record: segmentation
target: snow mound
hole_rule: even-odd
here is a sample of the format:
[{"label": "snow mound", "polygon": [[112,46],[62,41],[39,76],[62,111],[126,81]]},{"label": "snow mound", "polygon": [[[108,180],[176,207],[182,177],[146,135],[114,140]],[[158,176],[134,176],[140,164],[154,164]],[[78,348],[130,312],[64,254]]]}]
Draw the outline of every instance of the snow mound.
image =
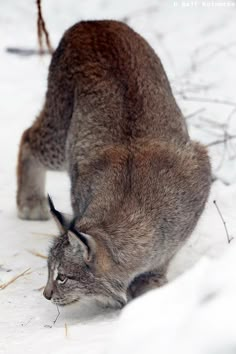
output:
[{"label": "snow mound", "polygon": [[132,353],[141,354],[145,353],[152,354],[160,353],[165,354],[231,354],[236,353],[236,329],[235,325],[236,311],[236,284],[235,280],[236,258],[236,245],[232,242],[229,250],[219,260],[211,260],[204,258],[192,269],[171,283],[159,289],[148,293],[142,297],[130,303],[123,312],[114,330],[114,337],[106,353],[113,354],[128,354]]}]

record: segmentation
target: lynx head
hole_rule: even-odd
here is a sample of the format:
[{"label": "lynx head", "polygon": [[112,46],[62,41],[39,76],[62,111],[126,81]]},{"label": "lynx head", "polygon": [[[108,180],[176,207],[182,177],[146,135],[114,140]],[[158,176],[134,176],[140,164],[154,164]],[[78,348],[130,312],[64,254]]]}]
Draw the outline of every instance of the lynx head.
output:
[{"label": "lynx head", "polygon": [[44,292],[44,297],[56,304],[61,306],[73,303],[73,302],[94,299],[105,304],[120,308],[124,306],[127,301],[123,284],[118,278],[114,276],[114,268],[105,253],[101,251],[101,242],[98,241],[98,234],[95,235],[96,230],[93,230],[93,235],[82,232],[76,229],[76,224],[74,220],[68,220],[68,217],[56,210],[50,197],[48,197],[50,209],[60,231],[60,236],[54,242],[49,252],[48,263],[48,280]]}]

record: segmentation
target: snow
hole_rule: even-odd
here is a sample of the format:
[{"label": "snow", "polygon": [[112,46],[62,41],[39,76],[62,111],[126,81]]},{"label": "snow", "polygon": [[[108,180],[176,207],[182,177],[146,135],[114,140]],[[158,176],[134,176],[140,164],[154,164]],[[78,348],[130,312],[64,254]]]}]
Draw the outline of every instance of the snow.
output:
[{"label": "snow", "polygon": [[[57,308],[44,299],[39,289],[45,285],[47,275],[46,260],[29,252],[33,251],[46,255],[52,238],[56,233],[56,228],[52,221],[42,222],[32,222],[19,220],[16,215],[15,198],[16,189],[15,170],[19,140],[23,130],[29,126],[41,108],[46,88],[47,71],[50,58],[37,56],[21,57],[6,53],[5,47],[37,48],[35,2],[27,0],[23,2],[12,0],[1,4],[0,20],[2,28],[0,35],[0,105],[1,109],[0,126],[0,224],[1,236],[0,259],[0,285],[10,280],[30,267],[30,271],[0,292],[0,353],[84,353],[88,354],[145,353],[231,354],[236,352],[236,331],[235,327],[236,309],[236,283],[235,279],[236,260],[236,220],[235,216],[236,198],[236,178],[235,143],[209,148],[215,175],[221,179],[213,184],[211,193],[205,212],[189,241],[172,262],[168,275],[170,283],[164,287],[153,291],[132,302],[120,312],[105,311],[93,305],[75,305],[60,309],[61,314],[54,325],[57,314]],[[234,40],[236,27],[236,6],[214,6],[204,7],[202,1],[198,1],[196,6],[183,6],[191,1],[178,1],[176,7],[171,0],[163,1],[85,0],[44,0],[43,9],[54,47],[66,28],[80,19],[111,18],[121,19],[129,16],[129,24],[144,36],[160,55],[169,77],[178,102],[186,116],[200,110],[202,111],[188,120],[191,136],[205,143],[224,138],[225,129],[232,134],[236,132],[235,106],[235,92],[236,72],[235,68],[236,44]],[[70,212],[69,191],[69,180],[65,174],[49,173],[47,187],[56,204],[62,211]],[[231,236],[235,236],[235,240],[228,244],[224,226],[212,200],[217,201],[228,227]],[[233,104],[208,103],[203,100],[194,101],[183,99],[183,91],[188,97],[228,101]]]},{"label": "snow", "polygon": [[234,270],[236,265],[236,244],[221,258],[216,261],[210,261],[205,257],[192,269],[168,285],[156,291],[152,291],[128,306],[121,316],[116,326],[112,343],[114,350],[108,352],[113,354],[133,352],[137,354],[146,353],[153,354],[159,352],[163,354],[170,354],[179,353],[183,354],[236,353],[235,321],[236,309],[235,303],[236,287]]}]

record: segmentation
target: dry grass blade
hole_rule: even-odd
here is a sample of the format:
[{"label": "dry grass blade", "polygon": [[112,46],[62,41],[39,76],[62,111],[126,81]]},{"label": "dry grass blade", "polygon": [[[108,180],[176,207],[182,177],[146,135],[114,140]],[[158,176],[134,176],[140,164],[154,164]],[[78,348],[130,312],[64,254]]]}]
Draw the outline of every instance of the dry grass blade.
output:
[{"label": "dry grass blade", "polygon": [[40,288],[36,289],[35,290],[40,292],[44,290],[45,286],[41,286]]},{"label": "dry grass blade", "polygon": [[57,235],[46,233],[31,232],[32,235],[40,236],[53,237],[57,237]]},{"label": "dry grass blade", "polygon": [[[25,275],[31,268],[28,268],[28,269],[18,275],[14,277],[9,281],[5,283],[0,285],[0,289],[2,290],[4,289],[14,282],[19,278]],[[30,274],[29,272],[27,275]]]},{"label": "dry grass blade", "polygon": [[47,259],[48,257],[36,251],[28,249],[27,251],[33,255],[44,259]]},{"label": "dry grass blade", "polygon": [[65,325],[65,337],[68,337],[68,327],[66,322]]}]

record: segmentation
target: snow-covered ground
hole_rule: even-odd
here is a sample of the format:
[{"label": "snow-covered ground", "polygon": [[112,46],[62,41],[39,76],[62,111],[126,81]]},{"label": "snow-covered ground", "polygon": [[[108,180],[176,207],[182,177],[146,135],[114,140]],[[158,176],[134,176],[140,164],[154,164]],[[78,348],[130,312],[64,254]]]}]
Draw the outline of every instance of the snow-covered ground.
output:
[{"label": "snow-covered ground", "polygon": [[[214,184],[205,212],[187,245],[180,251],[169,270],[170,282],[167,286],[149,293],[128,305],[122,312],[104,311],[92,305],[88,307],[76,305],[61,309],[61,314],[54,325],[58,309],[43,298],[41,288],[45,285],[47,273],[46,260],[34,254],[47,255],[47,250],[56,229],[52,221],[44,222],[30,222],[17,219],[15,203],[16,186],[15,173],[18,144],[23,130],[29,126],[41,107],[46,87],[47,70],[50,58],[35,56],[24,57],[8,54],[5,47],[37,48],[35,2],[31,0],[19,1],[14,0],[1,2],[0,23],[0,162],[0,286],[26,270],[26,274],[4,289],[0,289],[0,353],[78,353],[95,354],[146,353],[177,354],[236,354],[236,216],[236,139],[209,147],[215,174],[218,179]],[[236,59],[236,4],[232,1],[207,1],[95,0],[43,0],[43,10],[54,47],[66,28],[81,19],[117,18],[124,19],[148,40],[159,54],[170,78],[175,95],[187,119],[192,137],[205,143],[210,143],[236,133],[236,97],[235,93],[236,73],[235,65]],[[47,189],[63,211],[70,212],[68,176],[51,172],[48,177]],[[228,244],[224,226],[212,200],[216,200],[227,224],[230,236],[235,236],[235,240]]]}]

